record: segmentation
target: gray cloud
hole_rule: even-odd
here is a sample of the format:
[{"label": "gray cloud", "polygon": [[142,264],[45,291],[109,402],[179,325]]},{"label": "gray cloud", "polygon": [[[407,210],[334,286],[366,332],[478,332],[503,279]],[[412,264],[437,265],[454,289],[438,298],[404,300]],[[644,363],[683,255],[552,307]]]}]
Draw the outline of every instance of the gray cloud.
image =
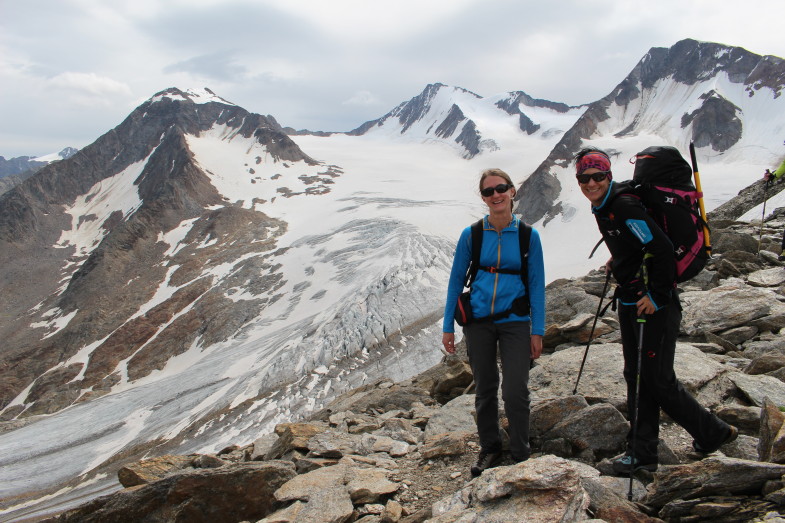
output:
[{"label": "gray cloud", "polygon": [[184,72],[209,79],[213,79],[223,81],[241,81],[248,73],[248,68],[237,63],[236,59],[234,59],[231,52],[215,52],[215,53],[197,56],[169,65],[163,68],[164,73]]},{"label": "gray cloud", "polygon": [[611,0],[544,2],[524,0],[404,0],[382,6],[350,0],[304,0],[294,3],[283,0],[137,0],[125,4],[95,0],[39,0],[32,2],[1,1],[3,16],[0,22],[0,156],[41,155],[70,146],[82,147],[121,122],[133,108],[156,92],[169,87],[209,87],[221,96],[254,112],[272,115],[284,125],[315,130],[346,131],[381,116],[434,81],[459,86],[484,96],[521,89],[533,96],[574,105],[591,102],[609,94],[652,46],[668,47],[685,37],[742,46],[756,53],[785,56],[785,42],[780,35],[785,6],[782,0],[761,0],[747,9],[719,9],[705,0],[648,2]]}]

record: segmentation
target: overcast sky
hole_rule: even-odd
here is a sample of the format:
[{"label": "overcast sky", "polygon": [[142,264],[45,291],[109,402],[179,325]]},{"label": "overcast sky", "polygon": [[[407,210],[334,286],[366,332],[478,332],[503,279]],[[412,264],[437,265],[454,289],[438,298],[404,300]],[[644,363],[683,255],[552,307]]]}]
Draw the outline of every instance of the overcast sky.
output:
[{"label": "overcast sky", "polygon": [[7,157],[53,153],[67,146],[84,147],[121,122],[138,104],[167,87],[208,87],[222,97],[256,113],[271,114],[284,126],[326,131],[348,131],[380,116],[421,92],[427,84],[437,82],[459,86],[484,96],[520,89],[535,97],[579,106],[609,94],[651,47],[669,47],[685,37],[739,46],[756,53],[785,57],[785,0],[749,0],[743,3],[702,0],[557,0],[536,2],[525,0],[129,0],[0,0],[0,155]]}]

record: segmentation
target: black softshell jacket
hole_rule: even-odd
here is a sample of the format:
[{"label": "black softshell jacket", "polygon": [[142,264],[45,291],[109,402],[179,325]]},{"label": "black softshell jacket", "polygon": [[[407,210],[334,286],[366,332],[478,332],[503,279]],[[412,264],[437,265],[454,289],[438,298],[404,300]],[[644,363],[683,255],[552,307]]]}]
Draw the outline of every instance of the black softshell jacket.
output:
[{"label": "black softshell jacket", "polygon": [[[657,225],[636,196],[619,192],[619,185],[611,181],[610,187],[601,205],[592,209],[600,231],[612,256],[612,274],[620,286],[618,297],[623,304],[634,304],[643,294],[647,294],[658,309],[667,305],[670,301],[675,282],[676,269],[672,243],[663,231]],[[649,278],[643,276],[644,257],[648,253],[645,268]]]}]

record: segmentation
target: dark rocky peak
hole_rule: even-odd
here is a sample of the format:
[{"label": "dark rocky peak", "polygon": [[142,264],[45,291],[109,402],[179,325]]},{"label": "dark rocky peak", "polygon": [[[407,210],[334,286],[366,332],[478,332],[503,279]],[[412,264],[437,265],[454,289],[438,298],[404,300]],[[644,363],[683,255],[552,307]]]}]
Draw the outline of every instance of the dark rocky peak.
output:
[{"label": "dark rocky peak", "polygon": [[[663,78],[672,77],[677,81],[688,84],[692,84],[713,77],[722,72],[727,73],[730,81],[737,83],[750,83],[750,75],[764,58],[743,48],[708,42],[701,42],[691,39],[684,39],[669,48],[652,48],[641,61],[641,78],[644,88],[652,87],[656,81]],[[783,86],[780,82],[779,90]]]},{"label": "dark rocky peak", "polygon": [[272,115],[265,116],[250,112],[216,95],[209,89],[183,91],[176,88],[171,88],[158,93],[130,114],[129,119],[152,119],[156,121],[155,128],[165,130],[172,126],[176,126],[186,134],[197,135],[217,125],[223,125],[237,129],[236,135],[248,138],[255,136],[258,142],[266,146],[271,155],[278,161],[304,161],[312,165],[317,163],[302,151],[288,136],[286,132]]},{"label": "dark rocky peak", "polygon": [[[381,125],[393,118],[397,118],[402,127],[401,133],[405,133],[412,125],[427,115],[435,99],[439,93],[446,89],[456,92],[467,93],[479,99],[480,96],[468,90],[458,87],[453,87],[440,83],[428,84],[422,92],[408,101],[400,104],[395,108],[380,119],[369,121],[346,134],[353,135],[361,135],[375,126]],[[451,112],[451,116],[455,116]]]},{"label": "dark rocky peak", "polygon": [[41,157],[29,156],[21,156],[8,159],[0,155],[0,178],[14,175],[27,174],[23,178],[28,177],[52,161],[69,158],[78,152],[78,149],[71,147],[66,147],[55,155],[49,155]]},{"label": "dark rocky peak", "polygon": [[496,105],[510,114],[516,114],[515,109],[520,105],[536,108],[540,107],[550,109],[557,112],[564,113],[574,108],[566,104],[542,99],[536,99],[522,91],[514,91],[509,93],[509,97],[499,100]]},{"label": "dark rocky peak", "polygon": [[402,132],[404,132],[416,122],[424,117],[431,108],[433,101],[440,92],[445,89],[471,94],[477,98],[482,97],[462,88],[456,87],[449,87],[440,83],[430,84],[421,93],[397,108],[390,115],[397,116],[403,127]]},{"label": "dark rocky peak", "polygon": [[[646,91],[657,94],[654,90],[659,82],[669,79],[696,88],[693,94],[697,108],[688,113],[672,115],[686,133],[686,137],[698,147],[710,146],[714,151],[725,152],[741,141],[744,125],[744,115],[737,99],[732,102],[722,93],[714,90],[712,80],[722,74],[727,74],[729,81],[743,85],[750,98],[763,88],[770,88],[777,99],[785,86],[785,60],[772,56],[761,56],[737,47],[686,39],[669,48],[652,48],[607,96],[589,105],[584,113],[518,191],[519,202],[516,212],[520,212],[526,221],[535,222],[545,216],[552,217],[562,212],[558,198],[562,187],[551,169],[569,165],[572,157],[584,143],[596,136],[598,125],[610,118],[609,109],[614,106],[627,108]],[[635,116],[613,133],[615,137],[631,136],[643,131],[656,134],[659,130],[641,127],[647,121],[646,106],[636,110]],[[710,86],[700,86],[701,82],[709,82]]]},{"label": "dark rocky peak", "polygon": [[[98,182],[122,171],[132,164],[145,160],[159,147],[163,145],[171,132],[182,135],[198,135],[220,124],[237,130],[233,136],[252,137],[265,146],[276,161],[304,161],[310,164],[317,163],[302,151],[286,134],[274,117],[251,113],[214,95],[210,90],[187,91],[171,88],[158,93],[135,109],[122,123],[67,159],[47,165],[35,175],[0,197],[0,238],[16,241],[27,235],[17,236],[28,227],[20,227],[19,220],[24,216],[29,224],[31,208],[38,208],[45,214],[60,212],[53,207],[73,202],[76,197],[83,195]],[[17,207],[21,212],[4,212]],[[25,195],[12,195],[18,190]],[[19,207],[19,202],[28,202]]]},{"label": "dark rocky peak", "polygon": [[71,147],[66,147],[58,153],[58,156],[63,159],[67,159],[75,155],[78,151],[78,149]]}]

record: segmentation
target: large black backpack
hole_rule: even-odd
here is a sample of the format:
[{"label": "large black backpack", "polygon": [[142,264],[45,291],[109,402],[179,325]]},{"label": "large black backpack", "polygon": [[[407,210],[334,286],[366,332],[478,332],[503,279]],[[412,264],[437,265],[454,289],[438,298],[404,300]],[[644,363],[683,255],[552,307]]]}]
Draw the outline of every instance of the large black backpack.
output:
[{"label": "large black backpack", "polygon": [[700,213],[698,199],[703,196],[694,187],[692,169],[676,148],[669,146],[651,146],[636,155],[633,177],[631,181],[618,182],[619,188],[617,194],[631,194],[639,198],[654,220],[672,242],[676,267],[676,282],[685,282],[699,273],[704,267],[709,256],[704,240],[704,227],[708,228]]},{"label": "large black backpack", "polygon": [[[492,267],[485,267],[480,265],[480,258],[483,236],[484,218],[471,225],[471,239],[472,251],[471,260],[464,281],[464,287],[471,289],[461,295],[456,306],[455,319],[462,326],[470,322],[504,319],[512,313],[522,316],[530,313],[530,305],[528,279],[528,252],[532,228],[521,220],[519,224],[518,236],[521,262],[521,270],[517,271]],[[480,318],[473,317],[469,304],[469,298],[472,285],[479,270],[495,273],[506,274],[519,274],[527,290],[526,295],[513,302],[513,308],[496,313],[491,316]]]}]

